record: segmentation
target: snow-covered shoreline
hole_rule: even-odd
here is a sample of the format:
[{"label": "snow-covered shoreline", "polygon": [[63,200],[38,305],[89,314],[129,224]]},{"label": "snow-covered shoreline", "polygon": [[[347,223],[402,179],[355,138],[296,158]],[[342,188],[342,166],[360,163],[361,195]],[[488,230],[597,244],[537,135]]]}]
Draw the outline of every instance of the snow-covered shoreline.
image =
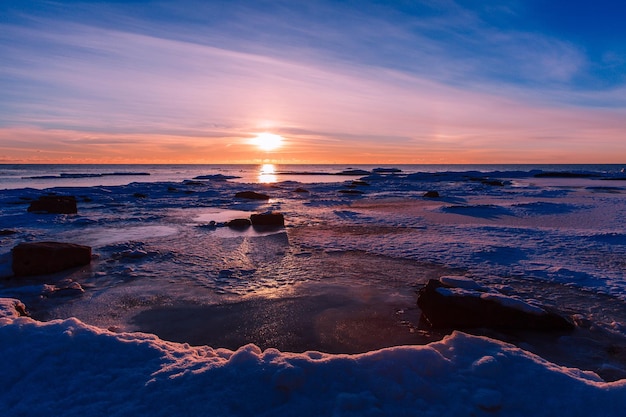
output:
[{"label": "snow-covered shoreline", "polygon": [[10,415],[107,416],[145,415],[156,416],[186,415],[259,416],[291,415],[308,416],[330,415],[393,416],[523,415],[618,416],[626,406],[626,380],[610,383],[603,382],[595,374],[557,366],[513,346],[490,339],[456,332],[441,341],[424,346],[395,347],[358,355],[332,355],[316,352],[297,354],[268,349],[263,352],[252,344],[233,351],[166,342],[147,334],[116,334],[70,319],[41,323],[28,318],[1,318],[0,339],[12,343],[3,343],[3,357],[10,359],[0,377],[0,402]]},{"label": "snow-covered shoreline", "polygon": [[[354,181],[350,178],[333,183],[300,183],[291,181],[268,184],[235,183],[211,176],[186,182],[149,182],[124,185],[0,191],[0,261],[0,299],[21,299],[35,319],[10,315],[11,301],[4,302],[0,329],[3,357],[13,359],[1,381],[0,403],[14,415],[121,415],[134,414],[289,415],[555,415],[619,415],[626,399],[624,380],[608,384],[590,369],[618,376],[626,373],[626,332],[624,260],[626,253],[626,180],[604,180],[589,176],[537,176],[532,171],[401,174],[375,173]],[[358,355],[287,353],[266,347],[192,347],[133,331],[140,330],[133,318],[142,313],[186,305],[204,308],[251,300],[300,300],[320,294],[343,293],[363,310],[375,306],[391,309],[385,323],[405,322],[399,332],[414,328],[407,311],[415,308],[414,291],[430,278],[451,273],[463,275],[513,296],[542,302],[576,316],[586,332],[532,346],[532,338],[517,344],[534,351],[570,349],[584,364],[594,362],[586,372],[559,366],[503,342],[459,332],[423,346],[392,347]],[[43,277],[12,279],[9,251],[19,242],[59,240],[92,246],[95,256],[90,266]],[[47,193],[77,196],[77,215],[45,215],[26,212],[29,202]],[[284,213],[286,228],[270,231],[229,229],[222,223],[266,210]],[[237,191],[253,190],[271,196],[267,202],[234,198]],[[85,291],[68,295],[60,290],[71,285]],[[587,336],[603,338],[604,342],[580,342]],[[601,355],[594,361],[581,356],[594,355],[593,348]],[[434,189],[440,197],[423,197]]]}]

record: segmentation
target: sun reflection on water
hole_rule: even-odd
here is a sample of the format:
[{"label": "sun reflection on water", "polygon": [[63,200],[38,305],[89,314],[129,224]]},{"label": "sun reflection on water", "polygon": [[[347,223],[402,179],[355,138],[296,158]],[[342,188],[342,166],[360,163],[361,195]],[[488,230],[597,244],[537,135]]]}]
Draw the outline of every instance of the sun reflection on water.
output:
[{"label": "sun reflection on water", "polygon": [[260,168],[258,179],[260,183],[273,183],[277,182],[276,168],[274,164],[263,164]]}]

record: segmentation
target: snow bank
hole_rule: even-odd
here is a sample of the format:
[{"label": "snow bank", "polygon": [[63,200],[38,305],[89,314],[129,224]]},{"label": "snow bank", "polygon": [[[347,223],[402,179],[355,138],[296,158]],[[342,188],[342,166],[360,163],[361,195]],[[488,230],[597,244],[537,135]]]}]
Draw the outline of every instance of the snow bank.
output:
[{"label": "snow bank", "polygon": [[0,407],[7,416],[118,416],[135,415],[168,416],[178,415],[261,416],[291,415],[306,416],[334,415],[341,416],[451,416],[496,414],[500,416],[554,416],[621,415],[626,405],[626,381],[603,383],[595,374],[557,366],[527,352],[501,342],[456,332],[441,341],[424,346],[396,347],[359,355],[332,355],[315,352],[295,354],[269,349],[264,352],[252,344],[233,351],[166,342],[148,334],[130,333],[115,334],[72,319],[41,323],[25,317],[5,318],[0,323],[1,355],[6,363],[0,375]]}]

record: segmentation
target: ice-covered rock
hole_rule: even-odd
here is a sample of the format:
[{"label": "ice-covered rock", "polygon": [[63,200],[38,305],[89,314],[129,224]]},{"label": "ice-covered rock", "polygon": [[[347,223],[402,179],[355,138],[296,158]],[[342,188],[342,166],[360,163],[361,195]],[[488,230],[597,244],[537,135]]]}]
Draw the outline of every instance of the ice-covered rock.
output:
[{"label": "ice-covered rock", "polygon": [[492,291],[486,291],[479,285],[458,277],[444,277],[443,281],[431,279],[419,292],[417,303],[422,311],[423,316],[432,327],[439,328],[497,328],[551,331],[562,331],[573,330],[574,326],[573,322],[560,314],[529,303],[517,298],[511,297]]}]

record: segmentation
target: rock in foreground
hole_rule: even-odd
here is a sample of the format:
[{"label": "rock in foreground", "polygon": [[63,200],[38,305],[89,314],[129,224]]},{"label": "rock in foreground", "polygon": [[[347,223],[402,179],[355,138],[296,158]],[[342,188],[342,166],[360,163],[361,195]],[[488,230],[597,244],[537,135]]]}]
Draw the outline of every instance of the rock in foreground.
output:
[{"label": "rock in foreground", "polygon": [[91,247],[69,243],[55,242],[35,242],[31,243],[23,243],[14,247],[12,251],[12,265],[14,276],[44,275],[58,272],[70,268],[84,265],[88,265],[91,261]]},{"label": "rock in foreground", "polygon": [[552,331],[569,331],[575,329],[572,321],[557,313],[513,297],[506,296],[498,292],[483,288],[471,280],[462,278],[445,280],[443,276],[441,280],[431,279],[419,292],[417,303],[422,311],[423,316],[430,325],[435,328],[451,328],[455,329],[472,328],[485,328]]}]

